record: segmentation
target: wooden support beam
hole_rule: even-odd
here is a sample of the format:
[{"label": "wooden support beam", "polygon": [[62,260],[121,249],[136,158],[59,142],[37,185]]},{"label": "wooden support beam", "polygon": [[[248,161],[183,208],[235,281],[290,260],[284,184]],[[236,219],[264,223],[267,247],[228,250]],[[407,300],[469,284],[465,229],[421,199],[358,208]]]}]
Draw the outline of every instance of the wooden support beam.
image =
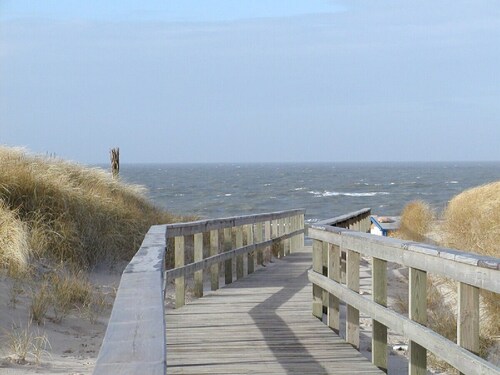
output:
[{"label": "wooden support beam", "polygon": [[[184,236],[178,236],[174,238],[175,247],[175,251],[174,258],[175,267],[179,267],[184,266],[185,258],[184,260],[185,254],[185,241]],[[185,278],[186,277],[182,276],[175,279],[175,297],[176,295],[175,304],[176,308],[179,308],[185,305]]]},{"label": "wooden support beam", "polygon": [[[194,234],[194,262],[203,260],[203,233]],[[199,298],[203,296],[203,270],[199,270],[194,273],[194,296]]]},{"label": "wooden support beam", "polygon": [[[210,256],[218,255],[219,251],[219,230],[215,229],[210,231]],[[213,291],[219,289],[219,263],[210,266],[211,289]]]},{"label": "wooden support beam", "polygon": [[[322,318],[322,290],[318,285],[313,284],[313,295],[312,312],[314,316],[321,320]],[[314,239],[313,244],[312,254],[313,260],[313,271],[318,272],[316,273],[322,274],[322,242]]]},{"label": "wooden support beam", "polygon": [[[253,224],[249,224],[245,226],[246,234],[246,245],[250,245],[254,243],[254,229]],[[254,272],[255,263],[255,259],[254,252],[250,252],[248,253],[247,262],[247,274],[250,274]]]},{"label": "wooden support beam", "polygon": [[458,345],[468,350],[477,355],[479,354],[480,347],[479,336],[479,288],[462,283],[458,283],[458,299],[459,303],[458,312],[457,329]]},{"label": "wooden support beam", "polygon": [[[258,222],[256,225],[255,238],[256,242],[262,242],[263,240],[263,222]],[[260,265],[264,265],[264,252],[261,248],[257,252],[257,264]]]},{"label": "wooden support beam", "polygon": [[[244,256],[245,255],[241,254],[236,256],[236,276],[237,280],[238,280],[244,277]],[[235,248],[238,248],[243,247],[243,226],[240,226],[235,228]]]},{"label": "wooden support beam", "polygon": [[[414,268],[410,268],[409,273],[409,318],[414,321],[425,326],[427,325],[427,272]],[[410,348],[409,375],[426,375],[427,371],[427,355],[425,347],[422,346],[413,341],[410,341]]]},{"label": "wooden support beam", "polygon": [[[224,265],[225,271],[224,269],[225,275],[225,284],[227,285],[232,283],[233,276],[232,265],[232,259],[229,259],[225,261]],[[224,251],[230,251],[232,248],[232,228],[224,228],[223,232],[224,234]]]},{"label": "wooden support beam", "polygon": [[[346,280],[347,287],[351,290],[359,293],[359,265],[360,257],[359,253],[348,249],[347,253]],[[347,305],[346,320],[347,320],[346,331],[346,341],[359,350],[359,310],[350,305]]]},{"label": "wooden support beam", "polygon": [[[374,319],[372,319],[373,328],[372,339],[372,363],[387,373],[388,363],[387,336],[387,327],[381,323]],[[383,306],[387,306],[387,262],[377,258],[373,258],[372,281],[372,291],[373,301]]]},{"label": "wooden support beam", "polygon": [[[267,241],[271,239],[272,237],[271,225],[271,221],[266,221],[264,225],[264,240]],[[271,261],[272,257],[272,251],[271,246],[268,246],[265,250],[264,258],[264,262],[268,263]]]},{"label": "wooden support beam", "polygon": [[[328,251],[328,277],[336,282],[340,282],[340,263],[341,259],[340,252],[340,247],[337,245],[330,244]],[[328,315],[328,326],[332,329],[338,334],[340,330],[340,300],[334,294],[329,294]]]},{"label": "wooden support beam", "polygon": [[[278,231],[277,229],[278,236],[285,234],[285,230],[284,226],[285,224],[285,220],[286,219],[282,218],[278,220]],[[281,242],[280,240],[279,251],[279,258],[283,258],[285,255],[285,242],[283,239]]]}]

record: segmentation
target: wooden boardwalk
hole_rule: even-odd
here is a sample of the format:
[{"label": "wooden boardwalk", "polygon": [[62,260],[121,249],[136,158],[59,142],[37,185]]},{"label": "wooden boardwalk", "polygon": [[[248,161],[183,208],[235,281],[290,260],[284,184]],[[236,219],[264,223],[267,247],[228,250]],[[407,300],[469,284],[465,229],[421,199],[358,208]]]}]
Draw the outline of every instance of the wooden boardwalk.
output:
[{"label": "wooden boardwalk", "polygon": [[358,352],[311,314],[312,288],[307,278],[307,271],[311,266],[311,250],[307,248],[303,251],[292,254],[246,277],[176,310],[166,310],[167,374],[384,374]]}]

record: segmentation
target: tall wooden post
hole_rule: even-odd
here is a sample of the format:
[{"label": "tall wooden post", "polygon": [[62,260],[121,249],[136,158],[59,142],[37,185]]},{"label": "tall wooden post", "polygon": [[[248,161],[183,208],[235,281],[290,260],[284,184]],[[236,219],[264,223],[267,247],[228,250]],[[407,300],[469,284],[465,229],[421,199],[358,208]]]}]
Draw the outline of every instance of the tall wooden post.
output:
[{"label": "tall wooden post", "polygon": [[[228,227],[230,228],[224,228],[223,232],[224,234],[224,251],[230,251],[232,248],[232,228]],[[232,259],[229,259],[225,261],[225,283],[226,285],[232,283],[233,274],[232,267]]]},{"label": "tall wooden post", "polygon": [[[322,318],[322,305],[323,307],[322,299],[322,295],[323,289],[313,283],[313,293],[312,314],[316,317],[321,320]],[[322,275],[322,241],[317,240],[313,240],[313,251],[312,255],[313,261],[313,270],[318,273]]]},{"label": "tall wooden post", "polygon": [[[237,276],[236,274],[237,280],[238,280],[244,277],[244,256],[242,255],[237,255],[236,258],[236,270]],[[235,248],[239,248],[243,247],[243,226],[239,226],[235,228]]]},{"label": "tall wooden post", "polygon": [[111,166],[112,177],[116,179],[119,175],[119,148],[114,148],[110,150],[110,154]]},{"label": "tall wooden post", "polygon": [[[210,231],[210,256],[218,255],[219,251],[219,231],[216,229]],[[215,264],[210,267],[211,283],[211,290],[213,291],[219,289],[219,264]]]},{"label": "tall wooden post", "polygon": [[[409,279],[410,283],[409,288],[409,318],[424,326],[427,325],[427,274],[425,271],[413,268],[410,268],[409,273]],[[424,375],[428,372],[426,371],[427,363],[426,349],[415,342],[410,341],[410,348],[409,375]]]},{"label": "tall wooden post", "polygon": [[[328,250],[328,277],[336,282],[340,283],[340,271],[341,253],[340,246],[331,244]],[[333,329],[338,334],[340,330],[340,299],[332,294],[329,295],[328,318],[328,323],[329,327]]]},{"label": "tall wooden post", "polygon": [[[194,236],[194,262],[197,262],[203,260],[203,233],[195,233]],[[200,271],[195,271],[194,276],[194,295],[199,298],[203,296],[203,270],[198,270]]]},{"label": "tall wooden post", "polygon": [[458,288],[458,296],[459,304],[457,326],[458,345],[478,355],[480,347],[479,336],[479,321],[480,317],[479,310],[479,288],[460,282]]},{"label": "tall wooden post", "polygon": [[[387,327],[373,318],[372,351],[372,363],[387,373],[388,358],[387,355]],[[383,306],[387,306],[387,261],[373,257],[372,286],[373,291],[372,293],[374,302],[375,302]]]},{"label": "tall wooden post", "polygon": [[[184,266],[185,250],[185,240],[183,236],[176,236],[174,240],[175,246],[175,268]],[[175,296],[176,294],[175,304],[176,308],[184,306],[185,302],[185,276],[181,276],[175,279]]]},{"label": "tall wooden post", "polygon": [[[256,225],[256,234],[255,239],[257,243],[262,242],[263,240],[263,222],[258,222]],[[264,250],[261,249],[257,250],[257,264],[262,265],[264,264],[264,260],[263,251]]]},{"label": "tall wooden post", "polygon": [[[347,250],[346,282],[348,288],[359,293],[359,277],[360,273],[359,269],[360,259],[360,254],[354,251]],[[359,347],[359,310],[347,304],[346,318],[347,322],[346,327],[346,341],[358,349]]]}]

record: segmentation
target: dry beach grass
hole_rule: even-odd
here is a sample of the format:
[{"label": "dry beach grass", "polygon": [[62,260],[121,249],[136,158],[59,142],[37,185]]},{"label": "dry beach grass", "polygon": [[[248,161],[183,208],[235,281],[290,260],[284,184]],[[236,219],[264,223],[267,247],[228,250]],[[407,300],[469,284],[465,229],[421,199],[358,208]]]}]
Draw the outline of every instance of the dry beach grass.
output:
[{"label": "dry beach grass", "polygon": [[[403,209],[401,220],[401,230],[395,235],[401,238],[424,242],[428,241],[427,233],[432,230],[439,232],[438,239],[439,245],[495,257],[500,257],[500,182],[495,182],[462,192],[451,200],[444,211],[440,222],[436,221],[429,205],[420,201],[412,202]],[[428,290],[428,315],[429,325],[432,329],[451,340],[457,342],[457,287],[455,283],[445,278],[429,275]],[[496,363],[500,362],[500,295],[482,290],[481,299],[480,338],[481,348],[480,355]],[[444,363],[435,358],[431,358],[431,364],[436,368],[449,373],[454,373],[452,369]]]},{"label": "dry beach grass", "polygon": [[151,225],[182,220],[152,205],[145,197],[143,188],[123,183],[118,179],[113,179],[110,173],[97,168],[90,168],[58,159],[32,155],[21,149],[0,146],[0,337],[0,354],[0,372],[11,374],[31,372],[50,373],[61,370],[65,372],[88,372],[99,348],[113,298],[113,289],[119,281],[121,268],[135,253]]}]

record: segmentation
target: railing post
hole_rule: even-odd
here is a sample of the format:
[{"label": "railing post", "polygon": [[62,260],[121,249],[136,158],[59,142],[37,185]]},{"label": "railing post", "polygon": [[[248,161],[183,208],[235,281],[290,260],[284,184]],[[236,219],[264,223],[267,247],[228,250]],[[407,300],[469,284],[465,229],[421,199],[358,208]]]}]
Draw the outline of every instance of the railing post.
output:
[{"label": "railing post", "polygon": [[[236,256],[236,274],[237,280],[238,280],[244,277],[244,257],[242,254]],[[235,228],[235,248],[239,248],[243,247],[243,226],[239,226]]]},{"label": "railing post", "polygon": [[[271,237],[273,239],[278,237],[279,236],[278,225],[278,219],[274,219],[276,220],[272,220]],[[279,257],[279,251],[275,255],[276,248],[273,246],[271,249],[271,260],[273,255],[274,256],[277,258]]]},{"label": "railing post", "polygon": [[[347,250],[346,255],[346,279],[347,279],[346,283],[348,288],[356,292],[359,292],[359,265],[360,257],[359,253],[351,250]],[[346,331],[346,341],[355,347],[359,349],[359,310],[347,304],[347,309],[346,318],[347,322]]]},{"label": "railing post", "polygon": [[[229,259],[225,261],[224,269],[225,275],[225,284],[227,285],[232,283],[233,274],[232,267],[232,259]],[[228,228],[224,228],[223,232],[224,234],[224,251],[230,251],[232,248],[232,228],[230,227]]]},{"label": "railing post", "polygon": [[[295,215],[291,217],[291,232],[296,232],[294,231],[298,230],[298,215]],[[296,252],[298,249],[299,251],[298,242],[298,236],[293,236],[291,239],[291,252]]]},{"label": "railing post", "polygon": [[[219,251],[219,231],[216,229],[210,231],[210,256],[218,255]],[[210,266],[211,289],[213,291],[219,289],[219,263]]]},{"label": "railing post", "polygon": [[[387,327],[373,319],[372,321],[373,325],[372,342],[372,363],[387,373]],[[373,301],[383,306],[387,306],[387,262],[383,260],[373,257],[372,281],[372,289]]]},{"label": "railing post", "polygon": [[460,282],[458,286],[458,297],[459,305],[458,310],[457,329],[458,345],[472,352],[477,355],[479,354],[479,288]]},{"label": "railing post", "polygon": [[[409,288],[409,318],[420,324],[425,326],[427,323],[427,273],[424,271],[410,267],[409,272],[409,279],[410,283]],[[427,362],[426,349],[415,342],[410,341],[410,352],[409,375],[426,375]]]},{"label": "railing post", "polygon": [[[291,223],[290,221],[290,217],[287,217],[283,219],[284,226],[283,230],[284,228],[283,234],[289,234],[290,232]],[[291,252],[291,239],[286,239],[284,242],[284,254],[285,256],[290,254]]]},{"label": "railing post", "polygon": [[[175,257],[174,263],[176,268],[184,266],[185,248],[185,240],[183,236],[176,236],[174,240],[175,246],[175,252],[174,259]],[[182,276],[175,279],[175,296],[176,294],[175,305],[177,309],[185,305],[185,278],[186,277]]]},{"label": "railing post", "polygon": [[[328,251],[328,277],[336,282],[340,282],[340,263],[341,259],[340,254],[340,248],[338,245],[330,244]],[[338,334],[340,330],[340,302],[338,298],[332,294],[329,294],[328,311],[328,326],[332,329]]]},{"label": "railing post", "polygon": [[[328,277],[328,263],[329,247],[329,243],[325,241],[323,242],[322,243],[322,275]],[[328,314],[329,298],[329,293],[325,290],[323,290],[322,297],[322,310],[323,314]]]},{"label": "railing post", "polygon": [[[312,311],[313,315],[321,320],[322,318],[322,288],[313,283],[313,296]],[[322,274],[322,241],[317,240],[313,240],[313,251],[312,255],[313,259],[313,271],[318,272],[316,273]]]},{"label": "railing post", "polygon": [[[203,233],[195,233],[194,236],[194,262],[203,260]],[[194,273],[194,296],[199,298],[203,296],[203,270],[199,270]]]},{"label": "railing post", "polygon": [[[285,227],[284,229],[285,224],[285,220],[286,219],[282,218],[278,220],[278,236],[285,234]],[[283,240],[281,240],[279,244],[279,257],[282,258],[285,256],[285,241]]]},{"label": "railing post", "polygon": [[[246,245],[250,245],[254,243],[254,235],[253,224],[248,224],[246,227]],[[247,262],[247,274],[250,274],[254,272],[254,265],[255,267],[254,258],[254,252],[250,252],[248,253]]]},{"label": "railing post", "polygon": [[[304,229],[305,227],[304,213],[299,216],[299,229]],[[299,235],[299,245],[301,249],[304,247],[304,233],[303,233]]]},{"label": "railing post", "polygon": [[[263,241],[263,224],[262,222],[258,222],[257,224],[256,222],[256,235],[255,237],[257,242],[259,243]],[[259,249],[258,251],[257,249],[257,264],[259,265],[263,265],[264,263],[263,249]]]},{"label": "railing post", "polygon": [[[267,241],[271,239],[272,238],[271,225],[271,221],[266,221],[264,225],[264,240]],[[264,261],[266,262],[270,262],[272,258],[272,251],[271,246],[267,246],[265,250],[265,257]]]}]

